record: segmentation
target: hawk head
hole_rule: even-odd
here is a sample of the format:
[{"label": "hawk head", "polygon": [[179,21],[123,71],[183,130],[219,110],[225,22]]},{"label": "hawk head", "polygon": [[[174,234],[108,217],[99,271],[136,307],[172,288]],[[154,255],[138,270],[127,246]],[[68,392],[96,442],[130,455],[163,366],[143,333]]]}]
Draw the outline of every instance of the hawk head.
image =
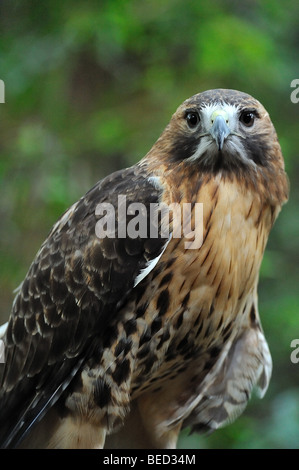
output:
[{"label": "hawk head", "polygon": [[217,89],[203,92],[193,96],[182,103],[171,118],[170,122],[147,157],[157,161],[157,153],[159,154],[158,163],[164,162],[165,170],[182,172],[186,175],[196,172],[201,175],[214,175],[219,173],[222,177],[231,179],[236,178],[246,186],[250,183],[257,189],[273,196],[275,201],[281,204],[287,200],[288,186],[286,182],[284,167],[284,162],[276,132],[268,113],[260,102],[248,94],[239,91],[227,89]]},{"label": "hawk head", "polygon": [[[268,113],[259,101],[245,93],[234,90],[218,89],[197,94],[183,102],[176,111],[158,142],[163,139],[164,143],[168,142],[171,160],[177,162],[182,160],[190,162],[197,162],[201,169],[215,170],[219,169],[230,170],[237,168],[251,168],[267,166],[271,163],[273,144],[276,152],[279,146],[276,133]],[[283,160],[280,154],[280,163],[283,165]]]}]

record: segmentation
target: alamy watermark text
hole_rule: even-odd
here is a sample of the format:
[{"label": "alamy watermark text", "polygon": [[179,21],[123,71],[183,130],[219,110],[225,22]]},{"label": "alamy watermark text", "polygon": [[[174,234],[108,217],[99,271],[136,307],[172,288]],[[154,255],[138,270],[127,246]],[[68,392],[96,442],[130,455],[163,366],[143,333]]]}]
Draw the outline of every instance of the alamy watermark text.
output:
[{"label": "alamy watermark text", "polygon": [[297,104],[299,101],[299,79],[293,79],[290,85],[292,89],[293,87],[294,89],[291,93],[290,98],[292,102],[292,103]]},{"label": "alamy watermark text", "polygon": [[95,231],[98,238],[124,238],[128,237],[132,239],[141,238],[162,238],[169,239],[170,235],[173,238],[184,238],[184,249],[196,249],[200,248],[203,242],[203,203],[172,203],[168,205],[165,203],[151,203],[147,205],[140,202],[127,203],[126,195],[118,195],[117,206],[107,202],[98,204],[96,208],[95,214],[100,217],[96,224]]},{"label": "alamy watermark text", "polygon": [[290,358],[292,363],[297,364],[299,363],[299,339],[293,339],[290,345],[293,350],[291,353]]}]

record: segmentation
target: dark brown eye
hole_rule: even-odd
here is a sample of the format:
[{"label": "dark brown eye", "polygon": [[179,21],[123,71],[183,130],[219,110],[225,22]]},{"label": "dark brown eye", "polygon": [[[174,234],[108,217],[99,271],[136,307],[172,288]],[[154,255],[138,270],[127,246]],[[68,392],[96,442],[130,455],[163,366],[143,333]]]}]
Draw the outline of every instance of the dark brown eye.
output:
[{"label": "dark brown eye", "polygon": [[241,113],[240,118],[240,122],[247,127],[251,127],[253,125],[255,118],[255,114],[252,112],[249,111],[245,111]]},{"label": "dark brown eye", "polygon": [[186,119],[189,127],[191,128],[195,128],[198,124],[200,122],[200,118],[198,114],[199,113],[193,112],[188,112],[186,115]]}]

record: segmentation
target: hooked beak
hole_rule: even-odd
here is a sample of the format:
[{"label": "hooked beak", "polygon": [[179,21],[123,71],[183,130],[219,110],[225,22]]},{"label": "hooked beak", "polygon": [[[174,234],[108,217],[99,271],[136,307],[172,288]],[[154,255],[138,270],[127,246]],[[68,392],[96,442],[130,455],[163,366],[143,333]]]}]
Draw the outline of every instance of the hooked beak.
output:
[{"label": "hooked beak", "polygon": [[227,114],[223,111],[221,110],[217,110],[219,111],[216,111],[212,114],[211,119],[212,126],[210,130],[210,133],[217,145],[219,151],[221,151],[223,147],[224,141],[230,133],[231,132],[228,126],[228,118]]}]

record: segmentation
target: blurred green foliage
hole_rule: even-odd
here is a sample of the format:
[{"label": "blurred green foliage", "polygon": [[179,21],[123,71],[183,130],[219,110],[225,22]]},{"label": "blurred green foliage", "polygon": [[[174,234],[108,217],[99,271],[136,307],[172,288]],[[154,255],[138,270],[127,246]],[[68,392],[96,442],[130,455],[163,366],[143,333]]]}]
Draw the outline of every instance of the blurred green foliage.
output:
[{"label": "blurred green foliage", "polygon": [[1,248],[0,257],[1,321],[7,321],[13,297],[13,290],[22,280],[37,250],[53,224],[63,211],[106,174],[137,161],[148,151],[179,104],[188,97],[203,90],[219,87],[239,89],[253,95],[263,103],[269,112],[278,132],[291,182],[291,196],[272,232],[262,267],[260,286],[260,311],[264,328],[273,357],[274,369],[269,391],[262,401],[253,398],[244,414],[234,424],[216,432],[211,437],[183,434],[179,446],[187,448],[299,448],[299,364],[293,364],[290,359],[292,339],[299,338],[298,292],[299,230],[298,205],[299,200],[298,117],[299,104],[292,104],[290,82],[298,77],[299,17],[299,4],[297,0],[194,1],[186,0],[105,0],[7,1],[0,1],[0,77],[5,83],[5,104],[0,104],[0,179],[1,183],[0,230]]}]

